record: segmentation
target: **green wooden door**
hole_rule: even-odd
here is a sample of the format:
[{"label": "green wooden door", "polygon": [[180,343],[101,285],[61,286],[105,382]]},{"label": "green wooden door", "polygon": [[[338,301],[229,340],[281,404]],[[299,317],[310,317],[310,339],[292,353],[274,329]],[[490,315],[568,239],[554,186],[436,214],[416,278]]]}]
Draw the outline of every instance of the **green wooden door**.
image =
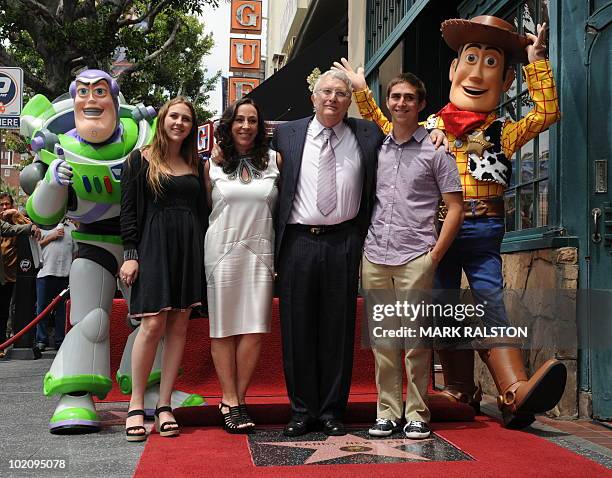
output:
[{"label": "green wooden door", "polygon": [[612,92],[612,2],[600,2],[599,4],[607,3],[594,11],[587,21],[585,42],[588,77],[588,136],[587,153],[590,180],[589,209],[591,217],[588,270],[588,325],[591,385],[594,418],[608,420],[612,418],[612,177],[611,147],[612,135],[611,106]]}]

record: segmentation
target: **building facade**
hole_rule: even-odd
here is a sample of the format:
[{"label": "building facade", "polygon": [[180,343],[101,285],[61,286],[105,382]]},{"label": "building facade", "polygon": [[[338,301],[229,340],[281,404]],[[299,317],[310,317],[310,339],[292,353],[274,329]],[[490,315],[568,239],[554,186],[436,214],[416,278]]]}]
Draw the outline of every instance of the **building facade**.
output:
[{"label": "building facade", "polygon": [[271,1],[268,2],[268,25],[274,26],[274,28],[268,28],[266,38],[266,55],[267,61],[265,74],[265,78],[272,76],[286,64],[291,54],[300,30],[304,22],[308,8],[313,0],[290,0],[285,2]]},{"label": "building facade", "polygon": [[19,166],[21,159],[20,154],[7,149],[5,142],[1,140],[2,136],[0,133],[0,180],[4,183],[19,191],[19,177],[20,171],[16,168]]}]

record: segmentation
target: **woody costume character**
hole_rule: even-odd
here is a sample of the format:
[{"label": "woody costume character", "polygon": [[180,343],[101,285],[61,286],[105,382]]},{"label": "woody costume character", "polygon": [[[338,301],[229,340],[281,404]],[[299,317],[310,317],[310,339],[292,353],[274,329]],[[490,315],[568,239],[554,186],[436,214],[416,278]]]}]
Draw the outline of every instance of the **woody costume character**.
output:
[{"label": "woody costume character", "polygon": [[[493,16],[479,16],[470,20],[452,19],[443,22],[441,29],[444,40],[459,55],[451,64],[449,75],[451,82],[450,101],[439,113],[428,117],[426,128],[443,130],[451,146],[450,151],[456,158],[463,188],[465,218],[462,228],[438,267],[435,288],[440,291],[455,291],[458,299],[462,269],[466,274],[475,303],[485,304],[484,326],[488,327],[509,325],[503,301],[503,279],[500,249],[505,230],[503,193],[510,181],[512,165],[509,160],[516,150],[545,130],[560,118],[555,84],[549,61],[544,56],[544,26],[538,26],[538,35],[520,36],[509,23]],[[526,427],[534,421],[534,414],[550,410],[558,403],[564,391],[567,371],[564,365],[556,359],[549,359],[529,378],[525,369],[521,351],[516,342],[488,339],[478,348],[479,355],[491,373],[499,394],[497,400],[506,427],[518,429]],[[468,403],[478,412],[482,389],[474,384],[474,354],[472,349],[455,346],[438,350],[443,370],[445,389],[441,394],[451,401]],[[508,118],[498,118],[495,111],[501,92],[509,90],[515,74],[509,65],[517,62],[527,63],[523,69],[530,97],[535,106],[523,119],[514,122]],[[355,92],[356,103],[363,118],[375,121],[386,134],[393,127],[375,103],[368,87]]]}]

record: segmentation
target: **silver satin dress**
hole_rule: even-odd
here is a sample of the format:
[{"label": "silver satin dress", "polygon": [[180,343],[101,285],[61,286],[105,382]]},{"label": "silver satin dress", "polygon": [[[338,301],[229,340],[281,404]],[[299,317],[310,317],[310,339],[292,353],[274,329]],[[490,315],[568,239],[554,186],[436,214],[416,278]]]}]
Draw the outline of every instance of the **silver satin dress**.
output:
[{"label": "silver satin dress", "polygon": [[269,332],[274,281],[274,241],[273,214],[278,198],[277,183],[279,174],[275,151],[270,151],[268,165],[265,171],[255,169],[248,159],[242,158],[236,172],[228,175],[211,160],[210,175],[212,186],[212,210],[205,239],[205,270],[207,279],[210,328],[210,338],[219,338],[243,334]]}]

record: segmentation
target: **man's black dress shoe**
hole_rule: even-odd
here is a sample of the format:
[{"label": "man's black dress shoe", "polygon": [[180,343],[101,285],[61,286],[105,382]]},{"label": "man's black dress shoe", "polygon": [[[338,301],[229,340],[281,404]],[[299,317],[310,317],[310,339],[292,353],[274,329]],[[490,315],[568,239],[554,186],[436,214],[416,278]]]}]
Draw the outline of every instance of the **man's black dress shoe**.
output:
[{"label": "man's black dress shoe", "polygon": [[283,435],[291,437],[295,437],[303,435],[310,431],[308,421],[305,419],[293,419],[283,428]]},{"label": "man's black dress shoe", "polygon": [[341,436],[346,435],[346,431],[343,423],[338,420],[334,419],[327,419],[322,422],[323,430],[324,433],[329,436]]}]

